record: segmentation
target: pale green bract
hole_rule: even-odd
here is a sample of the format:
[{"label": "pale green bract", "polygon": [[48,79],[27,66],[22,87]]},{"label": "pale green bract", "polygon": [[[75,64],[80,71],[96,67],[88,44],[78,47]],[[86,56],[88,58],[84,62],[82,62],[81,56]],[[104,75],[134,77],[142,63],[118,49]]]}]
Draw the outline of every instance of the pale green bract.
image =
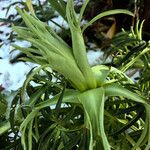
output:
[{"label": "pale green bract", "polygon": [[[104,106],[107,101],[105,101],[105,97],[112,96],[118,96],[125,97],[133,101],[143,104],[148,114],[146,117],[146,121],[150,120],[150,114],[149,116],[150,107],[147,101],[142,97],[124,88],[118,84],[116,80],[106,80],[106,77],[111,73],[115,72],[120,76],[124,78],[129,82],[133,83],[125,74],[115,68],[111,67],[103,66],[96,66],[92,68],[89,66],[86,54],[86,48],[83,37],[82,32],[90,25],[95,21],[105,16],[121,13],[132,15],[132,13],[126,10],[113,10],[102,13],[97,16],[84,26],[82,31],[80,27],[80,22],[86,6],[89,0],[86,0],[81,10],[79,18],[78,19],[73,6],[73,0],[68,0],[66,10],[66,16],[71,33],[72,41],[72,48],[55,33],[52,29],[42,22],[35,17],[29,14],[25,11],[18,8],[17,9],[19,13],[23,19],[27,27],[20,27],[14,26],[13,29],[18,35],[21,39],[29,41],[33,47],[31,48],[22,48],[16,45],[14,45],[15,48],[20,50],[28,56],[25,60],[37,63],[42,66],[47,65],[61,74],[71,83],[74,89],[67,89],[64,94],[62,102],[77,103],[82,104],[84,111],[85,118],[84,123],[86,128],[90,130],[90,137],[89,150],[93,150],[96,147],[101,147],[105,150],[110,150],[111,146],[105,133],[104,124]],[[34,107],[32,111],[23,121],[20,128],[21,135],[21,140],[24,150],[32,150],[32,138],[36,139],[37,142],[39,138],[35,136],[32,132],[33,119],[34,119],[40,110],[48,106],[56,104],[60,93],[53,98],[36,105]],[[146,124],[140,139],[138,140],[133,149],[139,148],[145,138],[147,131],[149,134],[148,143],[150,143],[150,124]],[[31,106],[34,104],[34,99],[32,99],[28,106]],[[60,11],[65,19],[64,13],[64,9],[61,9]],[[28,131],[28,140],[27,138],[25,132]],[[25,84],[29,83],[30,80],[26,80]],[[50,2],[54,4],[54,0]],[[26,145],[26,139],[28,142]]]}]

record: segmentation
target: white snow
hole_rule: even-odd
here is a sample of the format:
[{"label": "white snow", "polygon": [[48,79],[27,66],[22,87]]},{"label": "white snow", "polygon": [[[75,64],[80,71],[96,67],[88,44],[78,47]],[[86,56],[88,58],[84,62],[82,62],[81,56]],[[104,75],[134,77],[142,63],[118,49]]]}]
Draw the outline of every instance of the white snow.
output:
[{"label": "white snow", "polygon": [[[0,50],[0,57],[3,59],[0,59],[0,85],[2,85],[5,89],[7,91],[16,90],[20,87],[21,87],[26,77],[26,75],[30,70],[33,66],[33,64],[29,63],[25,63],[21,62],[13,64],[10,64],[10,58],[14,57],[18,52],[17,51],[12,53],[10,53],[12,49],[13,49],[9,40],[8,39],[9,33],[12,31],[8,24],[4,23],[0,23],[0,39],[2,40]],[[2,9],[6,7],[7,7],[12,3],[17,2],[17,0],[9,0],[3,1],[5,0],[1,1],[0,2],[0,18],[6,18],[10,15],[12,14],[16,14],[15,6],[12,6],[6,16],[6,9]],[[29,44],[28,42],[24,42],[16,41],[15,44],[22,46],[29,46]]]},{"label": "white snow", "polygon": [[[61,26],[62,28],[67,29],[68,28],[68,25],[67,22],[61,16],[58,16],[58,17],[52,18],[52,21],[48,21],[48,25],[54,29],[55,29],[56,32],[58,32],[61,31],[61,28],[55,24],[56,23]],[[55,22],[55,23],[52,23]],[[52,22],[52,21],[54,21]]]},{"label": "white snow", "polygon": [[87,53],[88,61],[91,66],[93,66],[101,63],[102,62],[101,57],[103,54],[103,52],[99,51],[101,50],[97,51],[89,50]]},{"label": "white snow", "polygon": [[32,65],[27,64],[23,63],[22,62],[18,63],[11,65],[13,64],[10,64],[8,59],[4,59],[0,60],[0,73],[3,73],[0,76],[0,82],[2,85],[7,91],[16,90],[20,87],[21,87],[26,77],[26,75],[30,70],[32,66]]}]

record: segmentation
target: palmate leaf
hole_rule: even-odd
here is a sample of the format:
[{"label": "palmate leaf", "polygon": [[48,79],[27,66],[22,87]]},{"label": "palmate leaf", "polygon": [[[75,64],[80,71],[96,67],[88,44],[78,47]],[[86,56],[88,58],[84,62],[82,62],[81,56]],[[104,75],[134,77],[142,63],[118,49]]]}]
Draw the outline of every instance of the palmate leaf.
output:
[{"label": "palmate leaf", "polygon": [[69,55],[71,57],[72,57],[72,53],[70,47],[59,37],[58,36],[52,29],[48,28],[48,26],[36,18],[30,15],[25,11],[23,13],[18,7],[17,9],[18,11],[24,20],[28,28],[23,28],[21,27],[20,29],[24,29],[27,33],[23,32],[26,34],[24,35],[15,30],[18,30],[19,28],[20,27],[14,28],[16,27],[13,27],[15,31],[20,34],[21,34],[22,39],[25,35],[30,33],[30,35],[26,36],[26,39],[30,38],[28,37],[33,37],[34,39],[37,38],[41,40],[46,41],[52,46],[57,48],[57,51],[54,52],[56,52],[59,51],[62,55],[64,52],[67,57]]},{"label": "palmate leaf", "polygon": [[[80,28],[80,17],[78,21],[73,5],[73,1],[69,0],[67,3],[66,12],[68,23],[69,24],[72,36],[73,50],[73,54],[71,48],[59,37],[57,35],[52,29],[48,28],[45,24],[41,22],[34,16],[32,16],[25,11],[21,11],[21,9],[17,8],[17,9],[19,13],[22,17],[26,24],[28,28],[25,28],[13,27],[15,31],[19,34],[20,34],[20,37],[32,43],[40,52],[43,57],[47,59],[48,63],[50,63],[52,68],[53,69],[64,75],[71,83],[74,87],[82,91],[83,91],[90,88],[96,88],[97,86],[96,81],[94,77],[94,75],[88,63],[85,46],[82,33]],[[110,11],[109,13],[105,13],[102,15],[100,15],[96,18],[100,18],[104,16],[112,14],[119,13],[119,11],[120,10],[115,10],[117,11]],[[30,52],[31,61],[35,60],[36,64],[39,60],[40,65],[42,62],[41,57],[37,59],[32,57]],[[89,1],[86,1],[83,6],[81,10],[81,17],[88,2]],[[127,11],[124,10],[120,11],[120,13],[132,14]],[[72,74],[71,73],[73,69],[76,73]],[[60,2],[56,1],[55,4],[56,6],[56,3],[61,4]],[[69,64],[68,68],[67,68],[63,66],[67,66],[68,63]],[[26,31],[27,33],[24,32]],[[72,70],[69,69],[71,68]]]},{"label": "palmate leaf", "polygon": [[[21,37],[22,38],[29,41],[30,42],[36,47],[39,52],[40,55],[42,55],[50,65],[52,69],[53,69],[65,76],[65,78],[69,80],[74,87],[82,91],[86,89],[87,85],[84,78],[73,57],[71,48],[59,37],[57,35],[54,31],[50,30],[51,29],[47,30],[46,25],[30,15],[25,12],[26,11],[23,12],[18,8],[19,13],[21,14],[28,28],[13,27],[13,28]],[[39,64],[41,64],[42,63],[41,58],[37,57],[36,55],[35,59],[33,55],[31,55],[31,54],[33,50],[29,49],[27,50],[29,55],[30,53],[30,59],[31,57],[33,61],[34,59],[37,64],[39,59]],[[21,33],[25,32],[24,33],[24,34]],[[23,48],[22,51],[23,53]]]},{"label": "palmate leaf", "polygon": [[31,62],[36,63],[42,65],[44,65],[48,63],[46,59],[44,58],[40,52],[32,48],[24,48],[13,44],[12,46],[16,49],[21,51],[22,53],[26,55],[27,56],[19,56],[17,59],[19,60]]}]

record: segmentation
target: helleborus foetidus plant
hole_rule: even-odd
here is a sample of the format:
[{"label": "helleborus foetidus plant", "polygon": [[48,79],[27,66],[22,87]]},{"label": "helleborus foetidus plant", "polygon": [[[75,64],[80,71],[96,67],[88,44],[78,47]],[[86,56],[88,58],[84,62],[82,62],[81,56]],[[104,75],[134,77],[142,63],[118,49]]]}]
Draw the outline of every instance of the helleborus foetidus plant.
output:
[{"label": "helleborus foetidus plant", "polygon": [[[133,149],[139,148],[143,141],[148,143],[146,148],[148,149],[150,142],[150,129],[149,125],[150,115],[150,107],[147,101],[141,96],[126,89],[118,83],[117,84],[117,79],[113,79],[109,78],[109,74],[117,73],[119,77],[125,78],[126,82],[133,83],[127,76],[120,71],[115,68],[102,65],[95,66],[91,68],[88,63],[86,52],[86,48],[83,37],[83,33],[85,29],[95,21],[103,17],[110,15],[122,13],[127,14],[132,16],[133,14],[126,10],[112,10],[99,14],[83,27],[83,29],[80,28],[80,22],[85,8],[88,2],[88,0],[84,3],[78,18],[74,9],[72,0],[68,0],[66,8],[66,16],[68,24],[70,28],[72,40],[72,48],[47,25],[25,11],[18,8],[17,9],[19,13],[23,19],[27,27],[22,27],[14,26],[13,29],[18,35],[19,38],[28,41],[33,45],[29,48],[24,48],[14,45],[15,48],[26,54],[29,58],[24,58],[24,60],[36,63],[41,65],[41,67],[50,67],[64,76],[66,80],[70,82],[70,83],[74,89],[66,89],[63,96],[62,101],[64,103],[68,102],[71,103],[81,104],[83,108],[84,112],[84,124],[86,128],[90,131],[90,135],[89,148],[91,150],[101,147],[105,150],[110,150],[112,146],[111,146],[105,133],[104,124],[104,118],[105,112],[104,107],[106,102],[106,97],[117,96],[121,97],[125,97],[133,101],[143,104],[147,113],[145,127],[143,131],[139,140],[133,145]],[[34,122],[33,120],[37,115],[40,110],[48,106],[56,104],[60,93],[54,97],[37,105],[34,105],[34,102],[27,104],[33,108],[31,112],[22,122],[20,128],[21,136],[21,140],[24,150],[32,150],[32,137],[38,141],[38,136],[32,134],[32,127]],[[26,139],[27,139],[25,134],[28,129],[28,141],[26,144]]]}]

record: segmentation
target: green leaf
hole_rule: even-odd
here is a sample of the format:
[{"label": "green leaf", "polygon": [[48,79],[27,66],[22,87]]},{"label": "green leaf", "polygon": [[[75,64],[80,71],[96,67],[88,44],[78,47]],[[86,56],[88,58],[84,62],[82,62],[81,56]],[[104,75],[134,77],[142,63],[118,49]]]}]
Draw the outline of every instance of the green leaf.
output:
[{"label": "green leaf", "polygon": [[136,61],[140,59],[140,57],[149,52],[150,50],[149,46],[142,47],[145,48],[136,56],[129,62],[121,68],[121,71],[124,72],[133,65]]},{"label": "green leaf", "polygon": [[[141,103],[145,106],[146,112],[146,116],[144,128],[142,132],[141,136],[138,140],[136,144],[134,145],[133,149],[135,149],[139,147],[141,144],[142,146],[144,141],[144,145],[147,140],[148,141],[148,145],[146,145],[146,149],[148,150],[150,142],[150,121],[149,123],[150,117],[150,106],[147,100],[143,97],[126,89],[121,86],[117,84],[110,84],[112,85],[108,85],[104,87],[105,89],[106,95],[109,96],[119,96],[124,97],[136,102]],[[146,141],[145,140],[146,138]]]},{"label": "green leaf", "polygon": [[127,10],[121,9],[114,9],[116,10],[112,10],[106,11],[101,13],[95,17],[90,21],[83,27],[82,32],[83,32],[91,25],[96,21],[99,19],[100,19],[107,16],[118,14],[126,14],[132,16],[133,16],[135,15],[131,12]]},{"label": "green leaf", "polygon": [[80,28],[80,24],[77,18],[77,16],[74,9],[73,5],[73,1],[71,0],[70,0],[67,2],[66,13],[68,22],[71,32],[72,39],[73,51],[74,57],[77,64],[84,77],[86,81],[86,83],[89,89],[94,88],[96,88],[96,81],[94,77],[94,75],[89,65],[86,53],[86,49],[82,33]]},{"label": "green leaf", "polygon": [[60,108],[62,103],[62,101],[63,97],[65,92],[66,86],[65,84],[64,86],[61,93],[60,92],[60,96],[57,103],[55,108],[57,112]]},{"label": "green leaf", "polygon": [[[24,20],[28,28],[13,27],[14,30],[25,40],[27,40],[32,43],[41,56],[37,56],[35,57],[32,53],[33,49],[28,48],[26,53],[24,48],[20,50],[25,53],[32,59],[28,59],[31,60],[35,60],[35,62],[41,64],[43,62],[45,66],[45,60],[46,60],[48,64],[49,62],[51,68],[57,71],[61,74],[68,80],[69,80],[72,85],[73,86],[81,91],[87,89],[87,85],[85,79],[76,62],[72,53],[72,51],[68,44],[63,41],[53,30],[51,30],[43,23],[36,18],[30,15],[26,12],[21,10],[22,9],[17,8],[18,11]],[[92,83],[94,79],[89,78],[90,83],[91,81]],[[42,56],[44,59],[44,60],[42,60]],[[90,69],[88,66],[88,70]]]},{"label": "green leaf", "polygon": [[62,0],[48,0],[51,5],[66,21],[66,5],[64,1]]},{"label": "green leaf", "polygon": [[6,101],[2,96],[1,94],[0,96],[0,117],[5,114],[7,109],[7,105]]},{"label": "green leaf", "polygon": [[35,105],[36,101],[38,101],[39,97],[41,97],[43,93],[44,95],[45,92],[48,88],[48,86],[44,86],[42,87],[41,87],[34,93],[30,96],[29,102],[29,106],[32,107]]},{"label": "green leaf", "polygon": [[83,14],[89,1],[90,0],[85,0],[80,11],[80,15],[78,21],[79,19],[79,23],[80,23],[83,16]]},{"label": "green leaf", "polygon": [[[25,119],[21,124],[20,126],[21,138],[21,142],[23,146],[23,149],[26,150],[27,150],[27,140],[28,142],[28,149],[31,150],[32,150],[32,129],[33,121],[37,114],[38,114],[38,110],[33,110]],[[26,134],[28,134],[28,139],[26,139]],[[29,128],[28,130],[28,126],[29,124]]]},{"label": "green leaf", "polygon": [[2,121],[4,122],[0,122],[0,135],[1,135],[8,131],[11,127],[10,123],[8,122],[10,121]]},{"label": "green leaf", "polygon": [[[63,97],[62,102],[63,103],[68,103],[66,102],[71,103],[78,103],[76,104],[80,103],[77,97],[80,92],[75,90],[67,89],[66,90]],[[36,105],[35,104],[35,109],[38,109],[39,110],[46,107],[57,104],[57,102],[61,94],[60,92],[59,94],[58,94],[52,98],[40,103]]]},{"label": "green leaf", "polygon": [[85,123],[87,128],[90,129],[90,142],[89,149],[91,150],[95,148],[93,147],[96,147],[102,142],[104,150],[110,150],[110,146],[105,133],[104,126],[104,110],[105,92],[103,88],[102,87],[100,88],[89,90],[87,91],[82,93],[78,96],[79,100],[83,106],[85,113]]},{"label": "green leaf", "polygon": [[28,138],[28,150],[32,150],[32,133],[33,135],[32,131],[33,125],[33,120],[32,120],[29,125]]},{"label": "green leaf", "polygon": [[108,67],[103,65],[100,65],[92,67],[92,70],[95,76],[97,83],[97,85],[98,87],[103,85],[105,82],[106,78],[108,75],[110,71],[110,67]]},{"label": "green leaf", "polygon": [[36,15],[35,14],[33,7],[32,2],[31,0],[26,0],[26,3],[29,10],[32,14],[32,15]]},{"label": "green leaf", "polygon": [[14,130],[15,122],[15,117],[16,113],[15,115],[16,111],[16,108],[18,104],[20,96],[19,95],[18,93],[19,93],[19,90],[17,94],[16,92],[16,94],[11,103],[10,111],[9,116],[9,121],[11,125],[11,129]]},{"label": "green leaf", "polygon": [[141,103],[145,105],[149,104],[148,103],[145,98],[137,94],[132,92],[125,88],[124,88],[118,84],[116,83],[115,83],[108,85],[104,86],[106,95],[109,96],[120,96],[125,97],[139,103]]}]

